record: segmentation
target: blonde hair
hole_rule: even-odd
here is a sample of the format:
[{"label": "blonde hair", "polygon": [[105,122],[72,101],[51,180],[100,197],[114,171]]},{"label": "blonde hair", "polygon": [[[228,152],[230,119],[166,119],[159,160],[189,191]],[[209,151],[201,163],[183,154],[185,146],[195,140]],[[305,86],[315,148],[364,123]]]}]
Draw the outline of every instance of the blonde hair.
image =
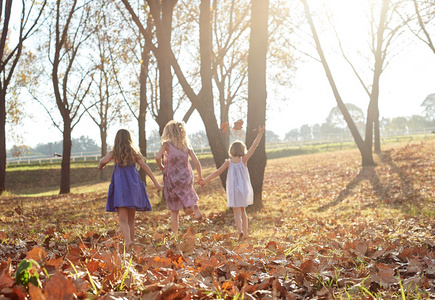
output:
[{"label": "blonde hair", "polygon": [[113,153],[114,153],[113,157],[115,162],[125,167],[129,163],[135,163],[138,158],[142,158],[142,156],[133,143],[130,132],[125,129],[120,129],[117,133],[115,139],[113,149]]},{"label": "blonde hair", "polygon": [[230,156],[234,156],[241,157],[245,155],[246,153],[246,146],[243,142],[239,141],[234,141],[231,145],[229,149],[229,152]]},{"label": "blonde hair", "polygon": [[183,122],[177,122],[173,120],[170,120],[165,126],[161,139],[162,144],[167,141],[169,142],[178,149],[181,150],[185,150],[190,148],[191,147],[189,141],[185,128],[185,123]]}]

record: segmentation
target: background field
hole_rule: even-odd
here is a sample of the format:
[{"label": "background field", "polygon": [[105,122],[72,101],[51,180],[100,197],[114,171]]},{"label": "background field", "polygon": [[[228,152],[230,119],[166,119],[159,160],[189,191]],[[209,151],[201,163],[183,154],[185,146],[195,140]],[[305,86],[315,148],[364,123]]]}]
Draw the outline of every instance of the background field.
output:
[{"label": "background field", "polygon": [[[170,233],[169,213],[153,186],[147,188],[155,211],[147,213],[137,213],[137,245],[131,260],[123,253],[116,215],[104,212],[108,181],[101,181],[95,166],[75,166],[72,172],[75,187],[70,195],[34,195],[39,193],[56,193],[57,186],[49,179],[56,176],[54,169],[14,169],[8,172],[8,178],[23,176],[20,190],[34,194],[30,197],[10,193],[0,197],[0,238],[3,242],[0,246],[0,295],[11,295],[17,292],[6,284],[20,261],[25,258],[34,258],[48,273],[40,272],[41,288],[30,287],[28,291],[19,286],[23,293],[30,293],[32,300],[38,293],[51,294],[53,285],[80,298],[91,297],[110,299],[108,295],[123,295],[131,299],[181,299],[190,295],[195,299],[223,298],[232,299],[259,299],[385,298],[410,299],[427,298],[435,293],[435,175],[435,141],[428,139],[384,146],[382,155],[376,156],[377,167],[362,169],[358,150],[347,150],[309,154],[284,158],[269,159],[265,174],[263,200],[264,208],[259,212],[249,211],[251,237],[243,242],[237,241],[231,212],[226,207],[225,192],[217,179],[205,187],[196,186],[206,220],[199,224],[188,216],[181,216],[181,235],[175,239]],[[213,170],[212,165],[204,162],[205,176]],[[162,176],[155,172],[160,182]]]}]

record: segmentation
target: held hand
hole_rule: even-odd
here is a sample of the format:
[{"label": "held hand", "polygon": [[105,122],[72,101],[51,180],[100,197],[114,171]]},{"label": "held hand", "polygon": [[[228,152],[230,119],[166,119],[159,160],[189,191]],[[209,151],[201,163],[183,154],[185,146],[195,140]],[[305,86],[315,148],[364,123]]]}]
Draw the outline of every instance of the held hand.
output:
[{"label": "held hand", "polygon": [[100,164],[96,167],[100,170],[101,170],[105,167]]},{"label": "held hand", "polygon": [[204,186],[206,184],[205,180],[201,179],[199,181],[198,179],[198,184],[202,186]]},{"label": "held hand", "polygon": [[161,192],[162,190],[162,186],[158,183],[155,184],[155,185],[157,189],[158,192]]}]

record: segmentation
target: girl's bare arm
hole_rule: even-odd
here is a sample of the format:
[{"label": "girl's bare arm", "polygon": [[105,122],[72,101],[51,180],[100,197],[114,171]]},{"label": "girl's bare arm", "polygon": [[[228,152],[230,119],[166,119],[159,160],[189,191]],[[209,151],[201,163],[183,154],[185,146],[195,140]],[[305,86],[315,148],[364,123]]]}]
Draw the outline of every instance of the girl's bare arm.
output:
[{"label": "girl's bare arm", "polygon": [[263,125],[264,126],[259,126],[258,131],[258,133],[254,141],[251,146],[248,150],[246,154],[244,155],[243,160],[244,164],[246,165],[247,162],[254,152],[258,145],[264,132],[265,132],[265,126]]},{"label": "girl's bare arm", "polygon": [[142,158],[138,157],[136,161],[145,172],[151,179],[158,190],[159,191],[163,190],[162,189],[161,185],[159,184],[150,168],[149,167],[143,160]]},{"label": "girl's bare arm", "polygon": [[166,142],[164,143],[163,143],[159,151],[156,155],[155,159],[156,159],[157,165],[161,171],[162,169],[163,171],[164,167],[161,162],[162,157],[164,152],[168,150],[168,146]]},{"label": "girl's bare arm", "polygon": [[220,168],[216,170],[207,177],[206,179],[199,181],[199,183],[201,186],[206,184],[218,176],[222,173],[223,173],[223,171],[229,167],[230,163],[229,161],[226,161]]},{"label": "girl's bare arm", "polygon": [[193,150],[191,149],[188,150],[189,155],[191,158],[195,166],[195,168],[198,174],[198,179],[200,182],[203,178],[202,177],[202,170],[200,162],[197,157]]},{"label": "girl's bare arm", "polygon": [[106,156],[101,159],[98,165],[98,169],[100,169],[100,170],[104,168],[106,164],[110,162],[112,160],[113,156],[113,151],[110,151]]}]

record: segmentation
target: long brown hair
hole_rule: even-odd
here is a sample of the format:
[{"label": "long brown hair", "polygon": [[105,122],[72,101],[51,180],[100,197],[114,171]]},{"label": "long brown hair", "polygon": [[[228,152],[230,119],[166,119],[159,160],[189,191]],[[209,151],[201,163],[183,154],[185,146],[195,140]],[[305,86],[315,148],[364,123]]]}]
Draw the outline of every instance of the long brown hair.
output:
[{"label": "long brown hair", "polygon": [[182,150],[186,150],[190,148],[191,147],[187,135],[185,128],[185,123],[183,122],[177,122],[173,120],[170,120],[165,126],[161,139],[162,144],[167,141],[171,142],[177,149]]},{"label": "long brown hair", "polygon": [[129,131],[125,129],[120,129],[117,133],[115,139],[113,149],[114,156],[113,157],[115,162],[125,167],[129,163],[135,163],[137,159],[141,157],[140,152],[136,148],[133,143],[131,135]]}]

